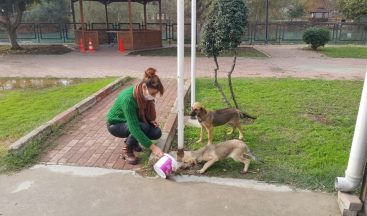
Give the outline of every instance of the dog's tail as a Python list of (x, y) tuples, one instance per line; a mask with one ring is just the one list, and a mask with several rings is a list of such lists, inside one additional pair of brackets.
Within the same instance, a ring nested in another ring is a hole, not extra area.
[(240, 114), (240, 118), (242, 119), (246, 118), (255, 119), (258, 117), (254, 117), (246, 113), (247, 112), (240, 111), (239, 114)]
[(253, 153), (251, 150), (247, 150), (249, 151), (245, 154), (250, 157), (254, 160), (259, 162), (264, 163), (264, 161), (263, 160), (259, 158), (254, 154)]

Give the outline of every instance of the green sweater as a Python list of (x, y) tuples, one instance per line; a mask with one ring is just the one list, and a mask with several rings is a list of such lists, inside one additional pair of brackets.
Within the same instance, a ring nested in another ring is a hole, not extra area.
[(149, 148), (152, 142), (144, 133), (141, 129), (139, 124), (138, 113), (138, 106), (136, 101), (133, 96), (134, 86), (131, 86), (120, 93), (116, 100), (114, 104), (107, 114), (106, 119), (109, 124), (123, 123), (127, 123), (130, 132), (133, 137), (140, 143), (145, 147)]

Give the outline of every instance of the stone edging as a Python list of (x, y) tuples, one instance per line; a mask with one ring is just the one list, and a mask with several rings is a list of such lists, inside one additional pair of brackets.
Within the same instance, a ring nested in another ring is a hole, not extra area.
[(253, 49), (257, 50), (257, 51), (262, 53), (269, 58), (272, 58), (272, 56), (268, 53), (260, 48), (255, 46), (252, 46)]
[(56, 131), (59, 127), (63, 125), (90, 108), (110, 94), (116, 90), (131, 79), (130, 77), (125, 77), (117, 80), (113, 82), (87, 98), (81, 101), (72, 107), (62, 113), (61, 113), (56, 116), (51, 120), (35, 129), (19, 139), (13, 143), (11, 145), (8, 149), (9, 153), (16, 152), (20, 152), (24, 150), (25, 146), (35, 141), (44, 141), (52, 132)]
[[(167, 120), (162, 130), (162, 135), (157, 144), (157, 146), (161, 148), (163, 152), (167, 152), (168, 151), (176, 133), (177, 125), (178, 112), (177, 107), (177, 98), (176, 101), (169, 114), (167, 118)], [(185, 91), (184, 98), (184, 102), (187, 102), (188, 98), (189, 100), (190, 85), (191, 87), (190, 80), (185, 81), (184, 90)], [(152, 153), (149, 158), (150, 162), (155, 157)]]

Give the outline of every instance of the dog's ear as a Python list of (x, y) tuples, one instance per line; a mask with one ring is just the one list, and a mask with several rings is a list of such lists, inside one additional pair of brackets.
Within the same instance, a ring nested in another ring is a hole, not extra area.
[(196, 116), (198, 113), (196, 109), (194, 108), (192, 108), (189, 114), (191, 116)]
[(207, 114), (207, 112), (205, 108), (203, 107), (201, 107), (200, 110), (202, 113)]

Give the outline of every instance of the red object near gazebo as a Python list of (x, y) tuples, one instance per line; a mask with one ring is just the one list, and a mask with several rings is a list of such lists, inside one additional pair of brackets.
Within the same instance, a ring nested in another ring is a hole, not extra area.
[(122, 38), (120, 38), (119, 43), (119, 51), (123, 53), (124, 51), (125, 53), (125, 50), (124, 43)]
[[(89, 37), (91, 41), (94, 46), (94, 49), (98, 49), (99, 44), (105, 43), (109, 39), (107, 31), (111, 30), (108, 25), (108, 12), (107, 7), (110, 3), (117, 2), (122, 2), (128, 3), (128, 9), (129, 29), (122, 29), (114, 30), (118, 41), (123, 38), (124, 44), (124, 48), (128, 50), (132, 50), (152, 48), (157, 48), (162, 47), (162, 35), (161, 4), (161, 0), (71, 0), (71, 5), (75, 35), (75, 43), (79, 43), (81, 38), (84, 43), (84, 47), (88, 47), (88, 40), (85, 39)], [(106, 29), (90, 30), (87, 29), (84, 19), (83, 6), (83, 1), (96, 1), (101, 3), (105, 5), (106, 21)], [(146, 5), (150, 2), (159, 2), (159, 16), (160, 30), (153, 30), (147, 29), (147, 24)], [(144, 29), (133, 29), (132, 20), (132, 14), (131, 5), (133, 2), (143, 4), (144, 8)], [(74, 6), (74, 2), (79, 2), (80, 12), (81, 29), (76, 29), (75, 13)]]

